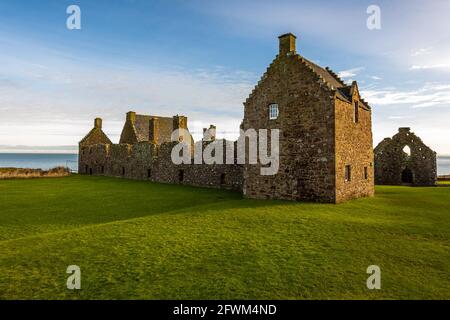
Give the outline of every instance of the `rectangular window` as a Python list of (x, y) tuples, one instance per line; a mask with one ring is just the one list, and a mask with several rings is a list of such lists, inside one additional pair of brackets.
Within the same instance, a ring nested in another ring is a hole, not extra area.
[(122, 174), (124, 177), (125, 173), (125, 167), (122, 167)]
[(151, 177), (151, 169), (148, 169), (147, 172), (147, 178), (150, 179)]
[(358, 123), (359, 121), (359, 105), (358, 101), (355, 101), (354, 104), (354, 123)]
[(366, 179), (367, 181), (368, 177), (368, 167), (364, 167), (364, 179)]
[(223, 172), (220, 177), (220, 184), (223, 185), (225, 184), (225, 175)]
[(346, 165), (345, 168), (345, 181), (347, 182), (351, 181), (351, 167), (350, 165)]
[(277, 104), (270, 104), (269, 107), (269, 120), (273, 120), (278, 118), (279, 113), (278, 106)]

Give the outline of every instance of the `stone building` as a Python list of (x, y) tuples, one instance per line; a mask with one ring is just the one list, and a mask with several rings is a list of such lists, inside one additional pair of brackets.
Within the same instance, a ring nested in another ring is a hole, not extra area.
[(121, 136), (119, 144), (114, 144), (106, 137), (101, 128), (101, 119), (97, 118), (95, 122), (95, 126), (79, 144), (79, 174), (101, 175), (153, 181), (157, 182), (182, 184), (240, 190), (242, 189), (242, 165), (232, 164), (220, 164), (207, 165), (203, 163), (199, 164), (183, 164), (177, 165), (172, 162), (171, 153), (174, 146), (181, 140), (191, 144), (192, 148), (204, 149), (210, 144), (225, 144), (226, 140), (216, 140), (214, 125), (204, 131), (205, 138), (194, 145), (192, 137), (183, 135), (177, 136), (172, 142), (171, 137), (173, 130), (182, 129), (187, 129), (187, 118), (183, 116), (176, 116), (168, 118), (144, 115), (139, 115), (134, 112), (128, 112)]
[(292, 34), (286, 34), (279, 37), (279, 52), (245, 103), (243, 129), (280, 128), (280, 166), (278, 174), (273, 176), (262, 176), (258, 174), (260, 166), (245, 165), (243, 192), (247, 197), (315, 201), (337, 203), (349, 199), (374, 195), (373, 153), (371, 119), (371, 108), (360, 96), (356, 81), (347, 86), (332, 70), (318, 66), (296, 52), (296, 37)]
[[(262, 164), (238, 164), (235, 155), (232, 164), (173, 164), (170, 155), (174, 143), (170, 136), (172, 131), (181, 128), (187, 130), (187, 118), (178, 115), (173, 118), (137, 115), (133, 112), (128, 113), (119, 144), (112, 144), (101, 130), (101, 122), (85, 137), (80, 143), (79, 172), (83, 174), (98, 174), (171, 183), (178, 183), (241, 190), (246, 197), (253, 198), (299, 200), (336, 203), (355, 198), (374, 195), (374, 178), (371, 118), (371, 107), (360, 97), (357, 82), (347, 85), (330, 68), (322, 68), (296, 52), (296, 37), (290, 33), (279, 37), (279, 52), (244, 104), (244, 117), (240, 129), (279, 129), (279, 169), (276, 175), (260, 175)], [(193, 150), (206, 148), (211, 143), (229, 144), (229, 141), (215, 139), (215, 126), (204, 130), (204, 139), (194, 144), (191, 137), (179, 138), (193, 146)]]
[(421, 139), (411, 132), (409, 128), (399, 128), (399, 132), (391, 138), (385, 138), (375, 149), (375, 180), (376, 184), (385, 185), (403, 185), (426, 186), (432, 186), (436, 184), (437, 176), (437, 170), (436, 153), (423, 143)]

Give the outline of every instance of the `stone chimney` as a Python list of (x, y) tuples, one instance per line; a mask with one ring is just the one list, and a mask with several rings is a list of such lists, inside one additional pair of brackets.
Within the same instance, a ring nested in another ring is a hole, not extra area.
[(203, 141), (215, 141), (216, 137), (216, 126), (212, 125), (210, 125), (209, 129), (205, 128), (203, 128)]
[(406, 132), (406, 133), (410, 132), (410, 127), (403, 127), (399, 128), (399, 130), (400, 134), (402, 132)]
[(282, 56), (289, 54), (295, 54), (296, 52), (296, 36), (291, 33), (287, 33), (280, 36), (279, 37), (279, 54)]
[(94, 128), (96, 128), (101, 129), (102, 127), (102, 119), (100, 118), (95, 118), (94, 123)]
[(134, 123), (136, 119), (136, 112), (130, 111), (126, 114), (126, 120), (131, 122)]
[(159, 143), (158, 142), (159, 132), (159, 119), (156, 117), (154, 117), (150, 119), (149, 126), (149, 141), (155, 144)]

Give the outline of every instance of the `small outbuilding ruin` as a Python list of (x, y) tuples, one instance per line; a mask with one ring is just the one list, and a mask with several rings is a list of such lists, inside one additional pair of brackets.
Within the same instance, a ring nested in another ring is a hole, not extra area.
[(378, 144), (374, 151), (375, 163), (375, 183), (381, 185), (402, 185), (425, 186), (435, 186), (437, 179), (437, 170), (436, 153), (422, 142), (422, 140), (418, 137), (408, 128), (399, 128), (399, 132), (391, 138), (386, 138)]

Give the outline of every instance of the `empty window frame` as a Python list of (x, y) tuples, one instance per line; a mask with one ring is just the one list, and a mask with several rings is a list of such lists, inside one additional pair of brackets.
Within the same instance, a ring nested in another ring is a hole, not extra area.
[(351, 180), (351, 167), (350, 165), (346, 165), (345, 168), (345, 180), (346, 182), (350, 182)]
[(278, 118), (279, 115), (279, 111), (278, 104), (270, 104), (269, 107), (269, 120), (273, 120)]
[(359, 121), (359, 105), (358, 101), (355, 101), (354, 104), (354, 113), (353, 117), (354, 123), (358, 123)]

